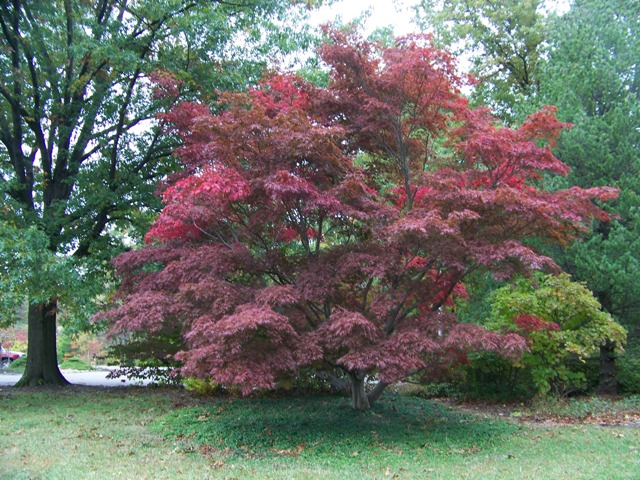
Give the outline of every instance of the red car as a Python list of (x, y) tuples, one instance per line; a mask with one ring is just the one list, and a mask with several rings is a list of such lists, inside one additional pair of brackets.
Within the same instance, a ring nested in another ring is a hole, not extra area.
[(5, 368), (12, 362), (17, 359), (26, 355), (22, 352), (10, 351), (3, 349), (5, 348), (0, 347), (0, 368)]

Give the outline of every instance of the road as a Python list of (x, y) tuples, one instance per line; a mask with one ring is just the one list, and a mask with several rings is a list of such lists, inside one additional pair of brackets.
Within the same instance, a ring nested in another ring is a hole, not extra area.
[[(61, 374), (72, 384), (93, 386), (116, 387), (140, 385), (145, 385), (150, 382), (140, 380), (130, 381), (124, 378), (118, 379), (107, 379), (106, 377), (110, 370), (106, 368), (93, 371), (75, 371), (63, 370)], [(4, 369), (0, 371), (0, 386), (13, 386), (21, 377), (22, 373), (17, 373)]]

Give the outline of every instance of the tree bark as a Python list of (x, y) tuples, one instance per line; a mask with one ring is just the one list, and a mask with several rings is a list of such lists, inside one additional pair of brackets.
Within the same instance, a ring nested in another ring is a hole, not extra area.
[(328, 381), (331, 386), (335, 391), (346, 394), (350, 394), (350, 383), (348, 379), (338, 377), (330, 372), (322, 371), (316, 371), (315, 375), (320, 379)]
[(614, 344), (608, 340), (605, 344), (600, 347), (600, 367), (599, 384), (597, 390), (597, 394), (609, 395), (613, 395), (617, 393), (616, 365), (615, 361)]
[(370, 405), (378, 400), (381, 396), (384, 391), (389, 384), (389, 383), (380, 380), (371, 391), (367, 396)]
[(351, 389), (352, 407), (356, 410), (370, 410), (370, 404), (365, 389), (365, 381), (364, 383), (365, 375), (361, 372), (349, 372), (349, 377), (351, 385)]
[(26, 368), (21, 379), (16, 383), (15, 387), (40, 386), (64, 386), (70, 384), (63, 376), (58, 368), (56, 338), (56, 319), (57, 301), (53, 299), (48, 302), (33, 305), (29, 305), (28, 322), (28, 351)]

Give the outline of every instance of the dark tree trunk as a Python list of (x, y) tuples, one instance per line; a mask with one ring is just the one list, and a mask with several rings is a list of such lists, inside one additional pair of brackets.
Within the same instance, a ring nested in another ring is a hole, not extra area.
[(57, 360), (56, 333), (56, 319), (57, 303), (54, 299), (48, 302), (29, 306), (28, 321), (28, 351), (26, 369), (21, 379), (17, 382), (16, 387), (37, 386), (64, 386), (69, 384), (59, 370)]
[(599, 384), (597, 390), (597, 394), (612, 395), (617, 394), (616, 364), (615, 362), (616, 358), (614, 350), (614, 344), (608, 341), (600, 347), (600, 355), (599, 359), (600, 363), (600, 369)]
[(346, 394), (350, 393), (350, 384), (349, 380), (337, 376), (330, 372), (324, 371), (315, 371), (315, 375), (320, 379), (328, 381), (334, 391)]
[(349, 372), (349, 377), (351, 385), (351, 391), (352, 407), (356, 410), (370, 410), (370, 404), (365, 389), (365, 381), (364, 383), (365, 375), (361, 372)]

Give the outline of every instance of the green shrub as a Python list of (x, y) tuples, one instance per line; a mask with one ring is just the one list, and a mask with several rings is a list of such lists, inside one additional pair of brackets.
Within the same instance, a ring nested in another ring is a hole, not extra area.
[(493, 352), (481, 352), (469, 355), (469, 364), (463, 367), (464, 375), (459, 387), (466, 397), (478, 399), (506, 401), (528, 399), (535, 395), (536, 389), (530, 369), (518, 362), (513, 361)]
[[(267, 391), (263, 390), (257, 390), (253, 392), (252, 397), (269, 397), (311, 395), (335, 392), (327, 380), (322, 379), (313, 369), (303, 369), (294, 376), (283, 376), (278, 379), (278, 384), (276, 389)], [(238, 389), (230, 389), (215, 383), (208, 379), (201, 379), (190, 377), (181, 379), (183, 385), (186, 390), (192, 391), (204, 396), (217, 396), (221, 395), (240, 396)]]
[(27, 357), (26, 356), (22, 357), (21, 357), (10, 363), (8, 368), (11, 370), (18, 371), (23, 371), (26, 367)]
[(563, 396), (585, 391), (588, 387), (590, 378), (594, 377), (590, 360), (598, 357), (600, 346), (607, 342), (613, 344), (617, 352), (621, 352), (626, 340), (626, 330), (607, 313), (602, 310), (600, 304), (584, 284), (572, 281), (568, 274), (555, 275), (543, 275), (534, 280), (521, 278), (511, 285), (496, 290), (493, 295), (492, 317), (487, 327), (497, 331), (518, 333), (526, 339), (530, 350), (519, 360), (513, 361), (514, 366), (523, 367), (528, 370), (537, 394), (544, 395), (551, 393)]
[(72, 370), (77, 370), (88, 371), (93, 370), (93, 367), (88, 364), (82, 360), (76, 357), (72, 357), (60, 364), (59, 366), (61, 369)]
[(182, 349), (182, 341), (179, 333), (168, 335), (148, 335), (144, 333), (137, 333), (117, 340), (107, 348), (106, 356), (107, 364), (112, 365), (118, 365), (122, 367), (161, 368), (173, 369), (180, 366), (179, 363), (173, 360), (176, 353)]
[(209, 380), (204, 380), (191, 377), (183, 378), (183, 384), (185, 389), (196, 393), (200, 395), (207, 396), (212, 396), (221, 393), (221, 389), (220, 385), (213, 383)]

